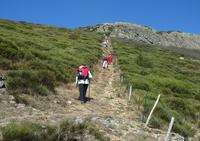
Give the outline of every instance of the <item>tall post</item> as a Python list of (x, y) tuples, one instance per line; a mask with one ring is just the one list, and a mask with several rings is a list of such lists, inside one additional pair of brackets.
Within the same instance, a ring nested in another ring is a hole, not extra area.
[(121, 83), (123, 83), (124, 79), (122, 74), (121, 77)]
[(145, 124), (145, 128), (146, 128), (149, 122), (153, 112), (160, 98), (160, 95), (158, 95), (157, 99), (151, 111)]
[(129, 99), (128, 100), (130, 101), (132, 94), (132, 85), (129, 86), (129, 91), (128, 96), (129, 94)]
[(169, 125), (169, 126), (166, 137), (165, 137), (164, 141), (169, 141), (170, 133), (173, 126), (174, 120), (174, 116), (173, 118), (172, 116), (171, 121)]

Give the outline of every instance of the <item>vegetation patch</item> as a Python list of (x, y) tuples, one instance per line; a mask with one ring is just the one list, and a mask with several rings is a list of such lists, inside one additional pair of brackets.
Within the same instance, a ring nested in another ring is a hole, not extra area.
[(100, 131), (95, 125), (90, 122), (78, 123), (76, 123), (72, 121), (67, 120), (63, 122), (58, 126), (54, 126), (40, 125), (35, 123), (29, 122), (16, 123), (12, 123), (2, 129), (3, 141), (15, 141), (13, 140), (20, 141), (67, 141), (65, 140), (73, 141), (92, 140), (107, 141), (111, 140), (106, 136), (104, 132)]

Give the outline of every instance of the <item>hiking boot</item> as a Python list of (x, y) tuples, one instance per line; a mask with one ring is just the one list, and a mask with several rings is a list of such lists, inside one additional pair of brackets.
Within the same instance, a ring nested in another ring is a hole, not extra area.
[(81, 104), (84, 104), (86, 102), (82, 101), (81, 100)]

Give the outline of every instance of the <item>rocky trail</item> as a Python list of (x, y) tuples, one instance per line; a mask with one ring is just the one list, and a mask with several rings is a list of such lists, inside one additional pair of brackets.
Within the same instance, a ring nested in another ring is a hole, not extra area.
[[(125, 95), (125, 87), (122, 86), (120, 82), (120, 74), (119, 70), (116, 65), (109, 65), (109, 69), (102, 69), (100, 64), (98, 64), (95, 69), (93, 73), (93, 79), (90, 86), (90, 96), (91, 100), (82, 105), (78, 99), (79, 93), (74, 83), (66, 85), (62, 83), (57, 89), (56, 87), (57, 94), (55, 95), (52, 94), (47, 96), (35, 96), (23, 95), (19, 98), (27, 100), (28, 105), (17, 103), (14, 97), (3, 92), (0, 93), (0, 126), (3, 127), (12, 122), (25, 120), (47, 124), (58, 124), (62, 121), (66, 119), (72, 119), (78, 122), (82, 122), (87, 119), (91, 120), (94, 123), (108, 135), (112, 141), (156, 141), (156, 140), (160, 141), (164, 139), (166, 133), (160, 130), (147, 128), (145, 130), (143, 123), (139, 121), (139, 113), (137, 110), (136, 106), (130, 109), (130, 105), (128, 105), (127, 99)], [(172, 140), (178, 141), (182, 141), (184, 139), (182, 137), (176, 134), (172, 134)]]
[[(78, 99), (78, 89), (75, 88), (75, 84), (64, 85), (57, 88), (57, 95), (52, 95), (45, 97), (41, 97), (39, 96), (34, 98), (27, 95), (23, 95), (23, 98), (27, 99), (29, 106), (25, 106), (24, 104), (18, 104), (14, 102), (14, 97), (4, 94), (0, 95), (1, 104), (1, 108), (0, 113), (0, 126), (5, 126), (9, 123), (15, 121), (22, 121), (26, 120), (35, 122), (53, 124), (57, 124), (63, 120), (68, 119), (73, 119), (79, 122), (89, 119), (93, 122), (97, 124), (100, 128), (104, 130), (113, 141), (130, 140), (147, 140), (151, 141), (158, 140), (162, 140), (166, 134), (161, 131), (154, 129), (144, 129), (142, 124), (139, 120), (139, 115), (136, 109), (132, 108), (130, 111), (127, 100), (124, 96), (124, 87), (121, 86), (120, 81), (120, 77), (118, 69), (114, 65), (110, 65), (108, 69), (104, 69), (98, 68), (99, 72), (96, 73), (90, 87), (90, 92), (91, 100), (84, 104), (80, 104), (80, 102)], [(173, 136), (181, 140), (181, 137)]]

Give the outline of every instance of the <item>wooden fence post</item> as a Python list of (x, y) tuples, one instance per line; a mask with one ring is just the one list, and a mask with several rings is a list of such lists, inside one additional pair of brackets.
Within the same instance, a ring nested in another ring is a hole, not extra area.
[(148, 124), (154, 110), (160, 98), (160, 95), (158, 95), (157, 99), (151, 111), (145, 124), (145, 128), (146, 128)]
[(173, 118), (172, 116), (171, 121), (169, 125), (169, 126), (166, 137), (165, 137), (164, 141), (169, 141), (170, 133), (173, 126), (174, 120), (174, 116)]

